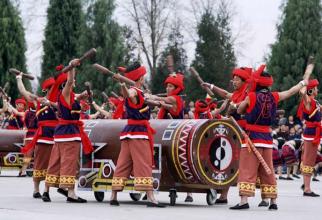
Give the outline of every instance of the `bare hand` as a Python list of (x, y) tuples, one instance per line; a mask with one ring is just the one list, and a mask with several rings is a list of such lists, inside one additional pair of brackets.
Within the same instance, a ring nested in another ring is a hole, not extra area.
[(80, 64), (80, 59), (74, 59), (70, 61), (70, 65), (74, 66), (75, 67), (80, 65), (81, 63)]
[(205, 82), (201, 84), (202, 87), (211, 89), (212, 85), (212, 84)]

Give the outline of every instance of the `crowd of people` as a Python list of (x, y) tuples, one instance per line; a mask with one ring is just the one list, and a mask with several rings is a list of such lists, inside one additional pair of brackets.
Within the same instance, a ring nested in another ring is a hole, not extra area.
[[(230, 209), (249, 209), (248, 198), (255, 195), (256, 182), (260, 184), (262, 199), (260, 206), (269, 207), (269, 210), (277, 210), (277, 188), (275, 170), (279, 180), (293, 180), (303, 174), (303, 195), (314, 197), (319, 196), (310, 189), (311, 174), (314, 181), (319, 181), (317, 177), (322, 160), (320, 140), (321, 136), (321, 110), (316, 98), (318, 91), (318, 80), (310, 80), (306, 77), (300, 82), (288, 90), (280, 92), (271, 92), (270, 88), (273, 83), (273, 78), (265, 69), (265, 64), (256, 70), (242, 67), (234, 69), (232, 75), (233, 93), (210, 83), (204, 82), (201, 87), (216, 94), (222, 101), (213, 98), (208, 95), (203, 99), (188, 102), (185, 98), (183, 74), (175, 71), (173, 66), (169, 65), (169, 75), (164, 82), (166, 95), (154, 95), (143, 89), (146, 68), (136, 62), (126, 68), (118, 68), (125, 78), (133, 82), (131, 87), (120, 81), (120, 94), (109, 98), (100, 106), (91, 99), (92, 94), (86, 90), (78, 95), (73, 91), (75, 82), (75, 71), (81, 60), (75, 59), (68, 64), (73, 68), (67, 72), (62, 72), (63, 66), (56, 66), (57, 75), (42, 82), (43, 97), (35, 95), (25, 89), (22, 80), (22, 74), (17, 76), (17, 86), (23, 98), (15, 99), (15, 106), (11, 105), (9, 96), (2, 92), (3, 105), (0, 111), (0, 129), (26, 129), (25, 145), (22, 151), (25, 155), (24, 165), (20, 175), (23, 175), (32, 155), (34, 156), (34, 198), (41, 198), (45, 202), (50, 202), (49, 189), (56, 186), (59, 193), (67, 197), (68, 202), (83, 203), (87, 201), (77, 196), (74, 189), (78, 171), (80, 143), (84, 145), (84, 154), (92, 153), (93, 148), (83, 128), (82, 119), (127, 119), (127, 124), (120, 135), (121, 150), (113, 178), (110, 204), (118, 207), (117, 192), (123, 190), (126, 180), (132, 173), (134, 177), (134, 186), (136, 190), (147, 192), (148, 206), (155, 207), (165, 207), (155, 199), (152, 188), (152, 171), (153, 159), (152, 155), (154, 130), (149, 123), (149, 119), (220, 119), (226, 117), (232, 117), (244, 131), (244, 137), (241, 148), (238, 184), (241, 201)], [(290, 115), (285, 117), (283, 111), (277, 111), (277, 104), (300, 92), (299, 117)], [(216, 201), (216, 204), (226, 204), (229, 188), (224, 190)], [(46, 186), (42, 195), (39, 191), (39, 183), (44, 180)], [(312, 73), (314, 65), (308, 64), (304, 76)], [(186, 202), (193, 202), (192, 194), (188, 192)], [(95, 114), (89, 114), (90, 110), (94, 110)]]

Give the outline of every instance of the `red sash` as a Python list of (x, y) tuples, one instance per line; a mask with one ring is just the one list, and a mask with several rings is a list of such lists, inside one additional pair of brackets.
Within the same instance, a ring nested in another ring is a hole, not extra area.
[(34, 148), (39, 138), (41, 137), (43, 128), (45, 126), (52, 127), (56, 127), (56, 126), (58, 123), (58, 121), (54, 120), (47, 120), (45, 121), (38, 121), (38, 128), (35, 134), (34, 135), (33, 140), (28, 144), (21, 149), (21, 152), (25, 154), (29, 152), (30, 150)]
[(94, 149), (89, 138), (87, 134), (84, 130), (84, 123), (82, 121), (78, 120), (67, 120), (59, 119), (58, 125), (73, 125), (78, 126), (80, 132), (81, 140), (83, 146), (83, 150), (85, 154), (90, 154)]

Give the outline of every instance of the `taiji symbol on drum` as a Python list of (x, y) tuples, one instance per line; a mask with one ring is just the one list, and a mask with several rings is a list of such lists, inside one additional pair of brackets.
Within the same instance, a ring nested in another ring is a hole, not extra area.
[(230, 164), (232, 160), (232, 147), (229, 141), (226, 137), (221, 136), (217, 138), (212, 142), (209, 153), (211, 164), (218, 170), (225, 170)]

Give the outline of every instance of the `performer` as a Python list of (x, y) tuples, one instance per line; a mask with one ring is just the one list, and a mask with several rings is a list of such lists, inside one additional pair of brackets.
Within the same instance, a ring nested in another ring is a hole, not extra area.
[[(51, 153), (52, 148), (54, 141), (53, 137), (55, 126), (57, 125), (56, 110), (56, 105), (48, 101), (49, 95), (55, 82), (53, 76), (47, 79), (41, 84), (42, 91), (46, 94), (45, 97), (39, 97), (26, 90), (23, 83), (21, 74), (16, 77), (17, 81), (18, 90), (35, 109), (35, 116), (31, 115), (29, 120), (27, 116), (29, 126), (38, 129), (32, 133), (34, 133), (32, 139), (26, 144), (22, 150), (23, 153), (27, 156), (34, 152), (34, 158), (33, 177), (34, 187), (33, 198), (41, 198), (47, 200), (49, 197), (48, 190), (45, 186), (45, 190), (42, 196), (39, 191), (40, 182), (44, 180), (46, 176), (48, 164)], [(56, 71), (59, 71), (60, 67), (56, 67)]]
[[(295, 94), (308, 83), (305, 79), (287, 91), (279, 92), (271, 92), (270, 89), (273, 83), (273, 79), (271, 75), (264, 71), (266, 65), (262, 65), (253, 75), (255, 86), (255, 92), (250, 92), (244, 101), (238, 106), (238, 114), (245, 114), (246, 120), (246, 130), (250, 139), (272, 172), (273, 170), (272, 150), (273, 140), (271, 134), (271, 127), (276, 117), (276, 111), (278, 102), (286, 99)], [(268, 175), (256, 156), (255, 152), (251, 152), (248, 148), (246, 144), (243, 144), (240, 154), (239, 175), (238, 183), (239, 187), (239, 194), (242, 200), (237, 205), (229, 208), (236, 210), (249, 208), (248, 197), (253, 197), (255, 193), (256, 177), (259, 176), (261, 183), (261, 192), (262, 198), (269, 198), (270, 200), (269, 210), (276, 210), (278, 209), (276, 201), (277, 195), (277, 186), (274, 172)]]
[(15, 104), (16, 108), (15, 108), (8, 103), (9, 107), (8, 106), (8, 110), (11, 114), (9, 118), (9, 124), (7, 128), (7, 129), (14, 130), (19, 130), (23, 129), (23, 120), (25, 112), (26, 102), (23, 98), (19, 98), (15, 100)]
[(144, 96), (141, 88), (144, 81), (144, 76), (146, 73), (146, 69), (138, 63), (134, 63), (126, 69), (125, 76), (136, 82), (135, 87), (127, 88), (125, 84), (121, 84), (122, 92), (125, 99), (125, 104), (128, 120), (127, 124), (121, 133), (120, 139), (121, 141), (121, 150), (118, 159), (112, 182), (112, 192), (110, 201), (110, 205), (118, 206), (120, 204), (117, 200), (117, 192), (123, 190), (125, 182), (132, 172), (133, 170), (134, 180), (134, 189), (140, 191), (146, 191), (149, 202), (147, 206), (154, 207), (165, 207), (158, 203), (153, 194), (153, 179), (152, 175), (153, 155), (153, 135), (155, 132), (150, 126), (149, 122), (150, 116), (150, 109), (144, 102)]
[(90, 111), (90, 106), (86, 100), (81, 100), (80, 103), (81, 108), (80, 115), (80, 119), (96, 119), (100, 113), (98, 110), (95, 114), (88, 114), (89, 109)]
[(183, 119), (184, 117), (184, 103), (182, 99), (179, 95), (184, 89), (184, 76), (180, 73), (171, 73), (166, 79), (164, 83), (166, 87), (167, 97), (160, 97), (152, 95), (146, 97), (153, 99), (157, 101), (160, 101), (172, 105), (172, 108), (162, 107), (160, 109), (158, 113), (158, 119)]
[[(28, 145), (32, 140), (33, 139), (38, 126), (38, 124), (36, 116), (36, 110), (35, 106), (33, 102), (28, 102), (28, 108), (26, 112), (25, 111), (24, 122), (24, 128), (28, 129), (27, 130), (24, 140), (24, 146)], [(23, 165), (19, 174), (19, 176), (26, 176), (26, 171), (32, 159), (34, 152), (33, 150), (30, 151), (24, 155), (23, 161)]]
[[(53, 86), (52, 91), (48, 99), (53, 102), (57, 102), (59, 116), (59, 120), (54, 132), (54, 139), (55, 143), (52, 149), (51, 156), (49, 162), (46, 178), (47, 196), (49, 196), (42, 201), (51, 202), (48, 192), (49, 192), (49, 187), (57, 187), (68, 190), (66, 202), (83, 203), (87, 202), (86, 200), (81, 198), (76, 195), (74, 190), (76, 177), (79, 171), (79, 167), (80, 145), (82, 141), (84, 153), (88, 154), (92, 152), (93, 148), (89, 139), (83, 128), (83, 124), (80, 120), (80, 106), (79, 101), (88, 97), (88, 95), (86, 91), (80, 94), (76, 94), (72, 91), (75, 84), (75, 70), (74, 68), (67, 73), (60, 73), (57, 77)], [(79, 66), (80, 62), (79, 59), (74, 59), (69, 63), (74, 67)]]
[[(232, 76), (233, 76), (232, 82), (234, 90), (234, 92), (230, 93), (227, 91), (212, 84), (206, 83), (202, 85), (209, 88), (221, 97), (225, 99), (229, 99), (231, 101), (228, 112), (230, 116), (232, 116), (237, 122), (241, 128), (245, 129), (246, 124), (246, 120), (244, 119), (242, 115), (238, 114), (236, 110), (239, 104), (246, 98), (248, 91), (249, 81), (251, 76), (252, 70), (251, 68), (241, 67), (242, 68), (237, 68), (233, 70)], [(215, 202), (215, 204), (227, 204), (228, 202), (227, 197), (229, 189), (229, 188), (222, 190), (222, 192), (220, 196)]]
[(304, 141), (304, 148), (302, 154), (302, 162), (300, 168), (303, 175), (304, 183), (304, 189), (303, 196), (318, 197), (320, 196), (313, 192), (310, 185), (312, 175), (314, 170), (315, 162), (317, 155), (317, 150), (320, 143), (322, 130), (321, 127), (321, 112), (320, 105), (316, 99), (318, 92), (318, 87), (319, 83), (317, 79), (314, 79), (309, 81), (306, 94), (302, 92), (302, 99), (299, 108), (298, 115), (305, 120), (305, 126), (302, 138)]

